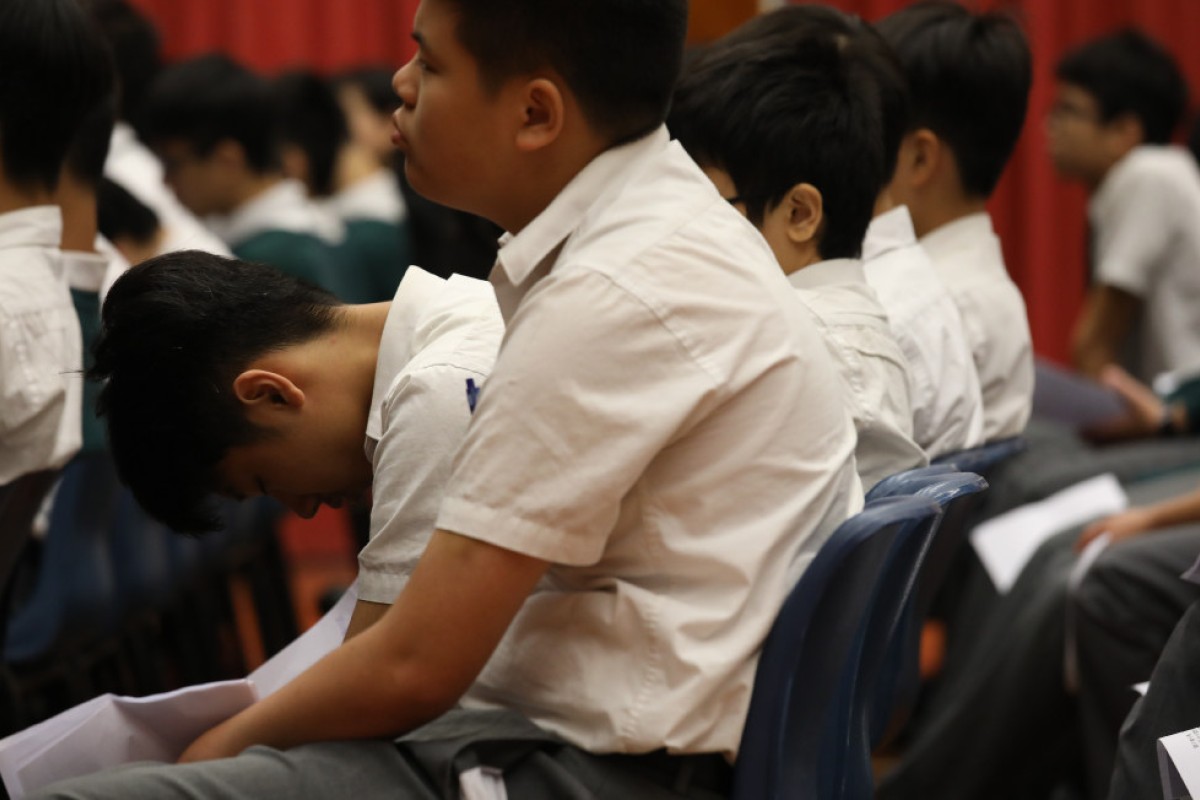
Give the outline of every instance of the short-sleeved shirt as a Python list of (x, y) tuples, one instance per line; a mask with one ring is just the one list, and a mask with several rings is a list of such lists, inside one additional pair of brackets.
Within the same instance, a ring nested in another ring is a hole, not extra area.
[(977, 373), (958, 309), (917, 240), (907, 207), (899, 206), (873, 218), (862, 247), (866, 278), (886, 313), (894, 336), (908, 363), (909, 395), (913, 410), (913, 439), (933, 458), (983, 444), (983, 404)]
[(1096, 281), (1132, 294), (1143, 301), (1134, 359), (1138, 362), (1125, 365), (1147, 382), (1160, 372), (1200, 366), (1200, 171), (1190, 153), (1180, 147), (1147, 145), (1134, 148), (1111, 169), (1089, 202)]
[(65, 278), (59, 245), (61, 237), (61, 215), (57, 206), (38, 206), (0, 214), (0, 486), (9, 483), (23, 474), (61, 466), (79, 450), (81, 441), (82, 343), (80, 328)]
[(925, 235), (920, 241), (959, 310), (980, 383), (984, 409), (984, 440), (990, 441), (1022, 434), (1031, 414), (1034, 379), (1032, 344), (1025, 304), (1021, 293), (1007, 272), (999, 239), (986, 212), (979, 212), (950, 222)]
[(810, 265), (789, 274), (788, 280), (819, 321), (822, 334), (840, 374), (845, 391), (845, 399), (857, 433), (856, 459), (858, 472), (866, 492), (888, 475), (929, 464), (925, 451), (913, 440), (913, 414), (909, 394), (908, 364), (893, 335), (886, 315), (866, 280), (862, 262), (850, 259), (833, 259)]
[(238, 258), (269, 264), (288, 274), (324, 288), (345, 299), (348, 294), (334, 252), (344, 237), (344, 228), (337, 218), (316, 206), (307, 196), (300, 181), (286, 179), (279, 181), (226, 216), (208, 218), (208, 224), (229, 246)]
[[(345, 237), (339, 249), (348, 262), (359, 265), (350, 302), (373, 302), (390, 298), (396, 290), (410, 262), (411, 246), (407, 220), (407, 210), (396, 176), (390, 169), (381, 169), (322, 202), (326, 210), (340, 219), (345, 228)], [(342, 273), (349, 271), (348, 263), (341, 263)]]
[(836, 372), (813, 318), (789, 287), (764, 239), (720, 194), (662, 127), (649, 136), (598, 155), (516, 237), (505, 237), (491, 279), (508, 326), (495, 369), (483, 391), (439, 513), (438, 527), (552, 563), (463, 701), (467, 707), (509, 708), (591, 752), (737, 752), (760, 647), (787, 593), (832, 529), (862, 505), (862, 492), (853, 461), (854, 431), (841, 401)]
[(490, 283), (461, 276), (442, 279), (415, 267), (409, 270), (395, 294), (381, 340), (364, 449), (373, 466), (370, 539), (359, 555), (358, 597), (365, 601), (390, 604), (400, 592), (431, 536), (453, 461), (471, 419), (466, 389), (468, 378), (481, 388), (492, 368), (503, 333), (503, 324)]

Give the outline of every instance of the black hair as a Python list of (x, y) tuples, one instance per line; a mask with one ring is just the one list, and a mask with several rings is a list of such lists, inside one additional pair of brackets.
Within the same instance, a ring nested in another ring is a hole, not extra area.
[(349, 70), (334, 77), (333, 81), (336, 88), (348, 85), (356, 87), (360, 90), (370, 106), (381, 115), (391, 115), (401, 104), (391, 83), (396, 69), (385, 66), (365, 66)]
[(130, 121), (136, 119), (146, 94), (162, 67), (160, 38), (154, 23), (126, 0), (90, 0), (87, 5), (92, 17), (111, 46), (119, 84), (119, 99), (118, 114), (121, 119)]
[(115, 282), (103, 306), (101, 331), (94, 349), (95, 361), (88, 378), (103, 381), (96, 408), (107, 424), (110, 446), (121, 477), (148, 513), (176, 531), (196, 534), (217, 529), (220, 523), (210, 496), (217, 488), (216, 467), (231, 447), (258, 441), (271, 434), (249, 422), (232, 390), (232, 383), (249, 362), (266, 352), (306, 342), (337, 326), (339, 303), (330, 293), (297, 280), (273, 268), (195, 251), (181, 251), (152, 258), (128, 271)]
[(333, 90), (325, 80), (312, 72), (299, 70), (280, 75), (272, 85), (278, 107), (282, 142), (300, 147), (307, 157), (309, 188), (313, 194), (324, 197), (334, 194), (335, 168), (339, 152), (349, 139), (348, 128), (342, 109)]
[(185, 61), (166, 69), (154, 83), (145, 99), (139, 132), (143, 140), (156, 146), (168, 140), (183, 140), (201, 157), (208, 156), (221, 141), (231, 140), (242, 146), (249, 168), (260, 174), (278, 170), (278, 118), (269, 83), (263, 78), (223, 54), (210, 54)]
[(858, 257), (878, 193), (885, 182), (882, 106), (874, 75), (862, 60), (849, 55), (855, 47), (852, 40), (830, 34), (834, 30), (846, 31), (852, 22), (834, 9), (810, 6), (773, 12), (696, 53), (678, 85), (668, 123), (672, 133), (699, 164), (724, 169), (730, 176), (751, 221), (760, 226), (766, 213), (783, 201), (797, 183), (811, 183), (822, 195), (824, 218), (817, 245), (822, 259)]
[(881, 20), (875, 27), (894, 49), (907, 74), (912, 98), (913, 115), (910, 129), (929, 128), (953, 151), (965, 192), (975, 197), (988, 197), (993, 192), (1021, 132), (1025, 120), (1032, 77), (1031, 55), (1026, 37), (1015, 19), (1003, 13), (975, 14), (957, 3), (933, 0), (908, 7)]
[(0, 169), (8, 180), (19, 186), (51, 191), (57, 187), (63, 160), (84, 116), (107, 94), (113, 81), (111, 58), (104, 41), (75, 0), (3, 0), (0, 4)]
[(94, 190), (98, 188), (102, 179), (116, 117), (116, 95), (111, 93), (87, 114), (81, 123), (71, 144), (64, 163), (64, 167), (73, 179)]
[(1099, 108), (1101, 121), (1108, 122), (1121, 115), (1132, 114), (1141, 122), (1146, 142), (1160, 144), (1169, 142), (1184, 113), (1188, 97), (1187, 84), (1174, 58), (1159, 44), (1138, 30), (1128, 28), (1084, 44), (1066, 54), (1057, 65), (1056, 76), (1059, 80), (1082, 88), (1094, 97)]
[(107, 239), (114, 242), (123, 239), (131, 239), (140, 244), (147, 244), (155, 237), (160, 228), (160, 222), (154, 211), (145, 205), (121, 185), (108, 178), (102, 178), (97, 193), (97, 215), (99, 232)]
[(681, 64), (687, 28), (687, 0), (519, 0), (499, 4), (492, 0), (450, 0), (458, 12), (457, 39), (476, 61), (486, 90), (494, 91), (511, 77), (548, 67), (561, 76), (578, 102), (591, 128), (614, 144), (631, 141), (649, 133), (663, 122)]

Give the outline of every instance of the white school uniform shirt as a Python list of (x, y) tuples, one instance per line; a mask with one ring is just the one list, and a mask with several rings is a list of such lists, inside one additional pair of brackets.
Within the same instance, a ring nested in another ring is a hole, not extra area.
[(207, 218), (208, 226), (233, 249), (261, 233), (272, 231), (284, 231), (315, 236), (331, 246), (339, 245), (346, 235), (344, 225), (335, 215), (309, 198), (302, 182), (294, 179), (281, 179), (227, 215), (214, 215)]
[(62, 255), (58, 248), (61, 238), (61, 215), (58, 206), (38, 206), (0, 214), (0, 486), (28, 473), (63, 466), (81, 447), (82, 380), (82, 336), (63, 271)]
[(948, 223), (927, 234), (920, 241), (959, 310), (980, 383), (984, 409), (984, 440), (989, 441), (1018, 435), (1023, 432), (1031, 412), (1034, 381), (1032, 344), (1025, 304), (1020, 291), (1007, 273), (1000, 244), (987, 212), (978, 212)]
[(526, 601), (463, 702), (467, 708), (509, 708), (591, 752), (723, 752), (731, 758), (738, 748), (760, 647), (787, 593), (832, 529), (862, 506), (862, 490), (853, 465), (854, 432), (835, 387), (838, 378), (811, 316), (793, 295), (762, 236), (723, 199), (677, 143), (663, 129), (597, 156), (519, 235), (504, 238), (491, 279), (509, 329), (451, 476), (437, 526), (552, 563), (545, 577)]
[(856, 459), (858, 472), (866, 492), (888, 475), (929, 464), (925, 452), (913, 439), (913, 416), (909, 393), (908, 364), (893, 336), (887, 317), (866, 280), (862, 262), (850, 259), (832, 259), (810, 265), (789, 274), (787, 279), (819, 321), (822, 334), (840, 374), (845, 391), (845, 399), (857, 433)]
[(409, 214), (395, 175), (391, 170), (382, 168), (367, 177), (342, 190), (324, 201), (326, 208), (338, 218), (344, 221), (355, 220), (371, 220), (397, 225), (403, 224)]
[(1200, 366), (1200, 172), (1191, 154), (1180, 147), (1147, 145), (1133, 149), (1111, 169), (1089, 202), (1096, 281), (1125, 291), (1143, 300), (1138, 346), (1134, 351), (1139, 363), (1128, 365), (1146, 382), (1162, 371)]
[(960, 313), (925, 252), (918, 243), (907, 206), (898, 206), (872, 219), (863, 244), (863, 257), (866, 279), (886, 313), (893, 334), (908, 363), (909, 395), (913, 411), (913, 439), (933, 458), (983, 444), (984, 411), (979, 381)]
[(370, 542), (359, 553), (358, 598), (390, 605), (403, 587), (432, 534), (453, 460), (471, 419), (466, 390), (467, 378), (481, 388), (492, 368), (503, 333), (503, 324), (490, 283), (457, 275), (444, 280), (413, 266), (408, 269), (394, 297), (380, 344), (364, 449), (373, 466)]
[[(195, 249), (227, 257), (231, 256), (229, 248), (194, 215), (183, 206), (165, 182), (161, 162), (137, 137), (131, 126), (124, 122), (117, 122), (112, 133), (109, 152), (104, 169), (105, 176), (119, 184), (156, 214), (164, 234), (158, 254)], [(110, 282), (104, 288), (105, 295)]]

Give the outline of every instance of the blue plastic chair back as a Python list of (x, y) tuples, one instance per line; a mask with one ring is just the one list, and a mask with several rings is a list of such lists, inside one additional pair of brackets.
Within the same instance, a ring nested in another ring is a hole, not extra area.
[(869, 738), (862, 729), (865, 713), (854, 706), (856, 699), (866, 702), (858, 683), (868, 625), (878, 602), (889, 602), (880, 592), (897, 553), (906, 548), (910, 539), (923, 536), (940, 511), (936, 503), (918, 498), (902, 497), (881, 500), (843, 523), (824, 543), (784, 603), (765, 642), (757, 668), (755, 684), (735, 770), (734, 800), (825, 800), (829, 798), (869, 798), (848, 793), (865, 778), (848, 779), (847, 772), (866, 764), (866, 784), (871, 783), (869, 751), (851, 752)]
[(949, 472), (938, 474), (927, 469), (900, 474), (890, 488), (910, 495), (933, 500), (942, 508), (942, 516), (932, 532), (928, 546), (918, 560), (915, 586), (909, 592), (887, 636), (887, 654), (882, 660), (884, 666), (878, 680), (870, 727), (872, 744), (877, 745), (882, 739), (898, 709), (904, 718), (911, 709), (919, 687), (919, 653), (921, 628), (937, 590), (964, 535), (968, 513), (988, 484), (981, 476), (971, 473)]
[(866, 495), (866, 502), (870, 502), (883, 497), (906, 496), (914, 495), (921, 488), (927, 485), (930, 481), (959, 471), (953, 464), (942, 463), (916, 468), (888, 476), (877, 483)]
[(5, 659), (13, 663), (22, 663), (49, 655), (53, 648), (79, 639), (94, 640), (112, 632), (117, 621), (115, 587), (110, 552), (110, 529), (114, 519), (119, 486), (114, 465), (106, 453), (79, 454), (64, 470), (54, 497), (40, 565), (33, 592), (28, 602), (16, 612), (10, 623), (5, 642)]
[(1026, 449), (1027, 443), (1023, 436), (1019, 435), (986, 443), (978, 447), (944, 455), (937, 458), (933, 463), (937, 465), (946, 464), (953, 465), (959, 472), (971, 472), (987, 477), (992, 469)]

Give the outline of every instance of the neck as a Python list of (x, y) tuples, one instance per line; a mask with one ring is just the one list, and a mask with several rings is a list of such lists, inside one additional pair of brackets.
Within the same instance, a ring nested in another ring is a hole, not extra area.
[[(485, 215), (510, 233), (517, 234), (545, 210), (575, 177), (598, 156), (609, 149), (609, 145), (593, 134), (588, 132), (579, 136), (572, 142), (564, 142), (559, 146), (534, 154), (520, 164), (509, 182), (491, 205), (495, 210)], [(528, 180), (530, 175), (542, 176), (535, 182)], [(513, 189), (523, 185), (527, 188), (522, 192)]]
[(986, 211), (986, 198), (975, 198), (959, 197), (957, 198), (945, 198), (938, 202), (924, 203), (919, 213), (910, 207), (915, 233), (918, 238), (951, 223), (968, 216)]
[(359, 144), (352, 143), (343, 147), (338, 154), (335, 168), (334, 189), (335, 193), (339, 193), (367, 179), (372, 177), (385, 167), (379, 163), (371, 151)]
[(340, 322), (331, 333), (322, 339), (322, 349), (327, 349), (326, 356), (333, 362), (340, 362), (345, 369), (346, 389), (359, 400), (364, 413), (368, 413), (373, 392), (375, 371), (383, 333), (392, 305), (391, 301), (378, 303), (342, 306)]
[(61, 180), (56, 199), (62, 214), (62, 228), (61, 249), (66, 251), (94, 253), (97, 234), (97, 216), (96, 197), (94, 191), (71, 179), (65, 177)]
[(43, 189), (19, 187), (9, 182), (0, 175), (0, 213), (6, 213), (40, 205), (54, 205), (54, 200), (53, 192)]

